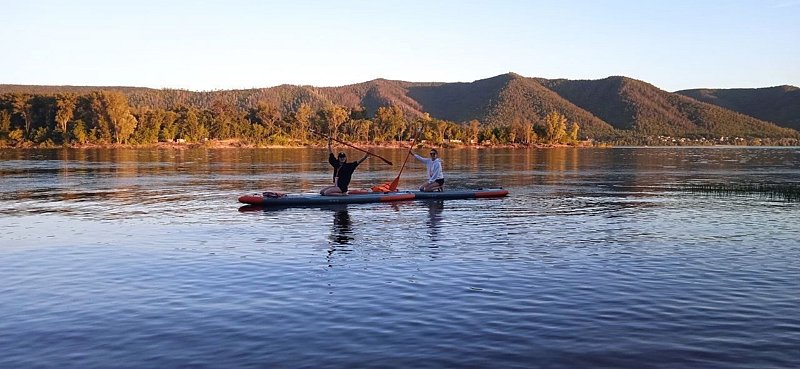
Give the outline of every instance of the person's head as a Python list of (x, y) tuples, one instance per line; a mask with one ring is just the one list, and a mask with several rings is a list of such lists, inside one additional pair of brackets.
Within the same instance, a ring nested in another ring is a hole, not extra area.
[(431, 149), (429, 154), (432, 159), (434, 159), (438, 158), (438, 151), (435, 149)]
[(345, 153), (344, 152), (340, 152), (338, 155), (338, 159), (341, 163), (345, 163), (347, 158)]

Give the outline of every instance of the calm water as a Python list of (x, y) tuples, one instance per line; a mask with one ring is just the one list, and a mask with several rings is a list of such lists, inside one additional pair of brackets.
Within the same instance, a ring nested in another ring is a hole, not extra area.
[[(251, 211), (236, 202), (238, 195), (270, 189), (310, 192), (328, 183), (330, 173), (323, 150), (104, 150), (0, 151), (0, 368), (332, 367), (651, 368), (800, 368), (800, 204), (754, 196), (721, 197), (676, 191), (674, 186), (692, 181), (743, 181), (800, 182), (800, 149), (736, 148), (623, 148), (615, 149), (489, 150), (443, 150), (448, 188), (505, 187), (512, 196), (502, 200), (458, 200)], [(355, 174), (353, 187), (365, 187), (394, 179), (397, 170), (375, 160), (364, 163)], [(424, 178), (420, 164), (413, 163), (400, 184), (408, 189)], [(400, 163), (402, 151), (383, 150)]]

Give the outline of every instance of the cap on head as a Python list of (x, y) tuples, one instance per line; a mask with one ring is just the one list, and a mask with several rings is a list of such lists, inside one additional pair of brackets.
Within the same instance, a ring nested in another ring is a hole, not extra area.
[(340, 152), (338, 155), (338, 158), (346, 158), (346, 154), (344, 152)]

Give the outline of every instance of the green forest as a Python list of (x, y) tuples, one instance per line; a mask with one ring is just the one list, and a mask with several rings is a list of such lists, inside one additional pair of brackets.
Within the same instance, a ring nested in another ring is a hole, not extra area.
[(484, 126), (476, 119), (463, 124), (431, 118), (427, 115), (411, 117), (396, 105), (379, 107), (371, 116), (364, 107), (350, 108), (335, 104), (315, 108), (302, 102), (292, 109), (280, 108), (268, 102), (259, 102), (248, 108), (235, 103), (217, 100), (201, 108), (187, 104), (169, 108), (142, 106), (132, 106), (123, 92), (111, 90), (99, 90), (85, 93), (34, 94), (20, 93), (0, 94), (0, 146), (23, 147), (46, 147), (100, 145), (150, 145), (162, 142), (200, 143), (225, 140), (247, 146), (263, 146), (272, 145), (293, 146), (319, 143), (324, 137), (311, 132), (329, 133), (342, 140), (364, 143), (379, 144), (411, 139), (418, 134), (418, 139), (437, 145), (443, 145), (574, 144), (578, 144), (580, 128), (577, 123), (568, 122), (565, 116), (557, 112), (549, 114), (542, 125), (516, 119), (506, 125)]
[(598, 80), (549, 80), (509, 73), (467, 83), (429, 83), (396, 81), (380, 79), (338, 87), (321, 87), (288, 85), (240, 90), (195, 91), (133, 87), (49, 86), (0, 85), (0, 147), (78, 147), (169, 143), (256, 147), (322, 145), (325, 138), (315, 132), (332, 135), (339, 139), (363, 144), (384, 145), (415, 138), (437, 146), (648, 145), (660, 146), (697, 145), (800, 145), (800, 133), (796, 129), (800, 89), (790, 86), (776, 88), (737, 90), (703, 90), (696, 98), (662, 90), (646, 82), (620, 76), (614, 76)]

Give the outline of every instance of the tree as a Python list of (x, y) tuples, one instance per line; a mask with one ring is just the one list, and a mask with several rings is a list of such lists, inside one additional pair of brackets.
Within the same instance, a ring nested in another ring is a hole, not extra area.
[(26, 135), (30, 133), (32, 121), (32, 105), (30, 101), (31, 97), (26, 94), (11, 94), (11, 101), (14, 112), (22, 117), (24, 122), (24, 132)]
[(4, 110), (0, 111), (0, 136), (6, 134), (10, 131), (11, 125), (11, 114)]
[(273, 135), (276, 130), (275, 123), (281, 119), (281, 115), (278, 109), (274, 105), (262, 102), (255, 108), (250, 110), (250, 119), (253, 123), (262, 125), (267, 136)]
[(73, 126), (72, 133), (73, 139), (79, 144), (85, 144), (88, 140), (88, 133), (85, 125), (82, 120), (76, 120)]
[(207, 138), (208, 132), (205, 126), (200, 121), (195, 108), (188, 108), (183, 110), (178, 122), (180, 127), (179, 134), (184, 140), (191, 142), (197, 142)]
[(73, 117), (77, 100), (77, 96), (74, 94), (68, 93), (70, 94), (59, 94), (56, 98), (56, 112), (55, 119), (62, 134), (66, 138), (68, 134), (67, 124)]
[(113, 137), (112, 129), (109, 125), (108, 115), (106, 109), (105, 99), (103, 91), (96, 91), (85, 97), (85, 111), (84, 116), (87, 124), (86, 128), (87, 132), (87, 141), (106, 143), (112, 141)]
[(536, 133), (534, 129), (533, 123), (529, 122), (527, 122), (524, 127), (525, 133), (525, 138), (526, 136), (525, 142), (526, 144), (530, 144), (534, 143), (537, 139), (538, 138)]
[(361, 120), (368, 119), (368, 114), (366, 108), (363, 106), (357, 106), (353, 108), (352, 108), (350, 112), (350, 116), (349, 119), (352, 120)]
[(520, 118), (516, 117), (512, 120), (508, 135), (510, 143), (517, 143), (526, 139), (525, 130), (525, 125)]
[(479, 136), (481, 143), (485, 142), (492, 143), (496, 143), (497, 138), (495, 137), (494, 130), (493, 130), (489, 127), (484, 127), (482, 130), (481, 134)]
[(221, 96), (217, 96), (211, 103), (209, 110), (212, 118), (207, 127), (213, 137), (220, 139), (225, 139), (234, 137), (245, 134), (249, 128), (249, 123), (242, 124), (241, 114), (234, 103), (227, 100)]
[(478, 143), (478, 136), (480, 132), (480, 122), (477, 120), (473, 119), (468, 123), (469, 125), (469, 130), (468, 128), (470, 143)]
[(378, 140), (395, 139), (400, 139), (400, 136), (405, 129), (407, 124), (402, 110), (399, 106), (393, 105), (388, 107), (379, 107), (376, 113), (374, 124), (375, 132)]
[(568, 135), (569, 139), (572, 143), (577, 143), (579, 130), (580, 128), (577, 122), (573, 122), (571, 125), (570, 130)]
[(149, 110), (144, 113), (139, 115), (137, 128), (134, 135), (135, 141), (142, 144), (153, 144), (158, 142), (160, 130), (166, 114), (167, 113), (161, 110)]
[(8, 135), (9, 139), (18, 143), (22, 141), (24, 137), (24, 133), (23, 130), (19, 129), (15, 129), (11, 131), (10, 131)]
[(100, 96), (105, 116), (110, 123), (113, 130), (113, 135), (115, 143), (122, 143), (126, 142), (136, 128), (137, 122), (135, 118), (131, 113), (125, 95), (117, 91), (101, 91)]
[(357, 135), (359, 141), (363, 141), (365, 142), (370, 140), (369, 135), (370, 130), (373, 124), (372, 120), (364, 119), (356, 120), (357, 124)]
[(337, 105), (330, 105), (322, 109), (321, 114), (324, 123), (326, 124), (329, 134), (334, 135), (338, 130), (339, 126), (343, 123), (349, 119), (349, 113), (347, 109), (341, 106)]
[(179, 128), (177, 124), (177, 121), (179, 117), (178, 113), (171, 111), (165, 111), (163, 115), (161, 123), (161, 127), (159, 133), (159, 140), (166, 142), (173, 142), (177, 137)]
[(561, 142), (566, 136), (566, 130), (567, 120), (565, 116), (557, 112), (550, 112), (545, 118), (545, 125), (546, 139), (551, 143), (556, 143)]
[(445, 138), (445, 133), (447, 126), (447, 122), (443, 120), (434, 119), (430, 121), (430, 123), (433, 130), (434, 136), (433, 140), (437, 143), (442, 143)]
[(312, 108), (308, 104), (302, 103), (291, 115), (291, 122), (290, 122), (292, 129), (291, 136), (301, 141), (306, 141), (309, 127), (310, 129), (311, 122), (311, 118), (313, 114)]

